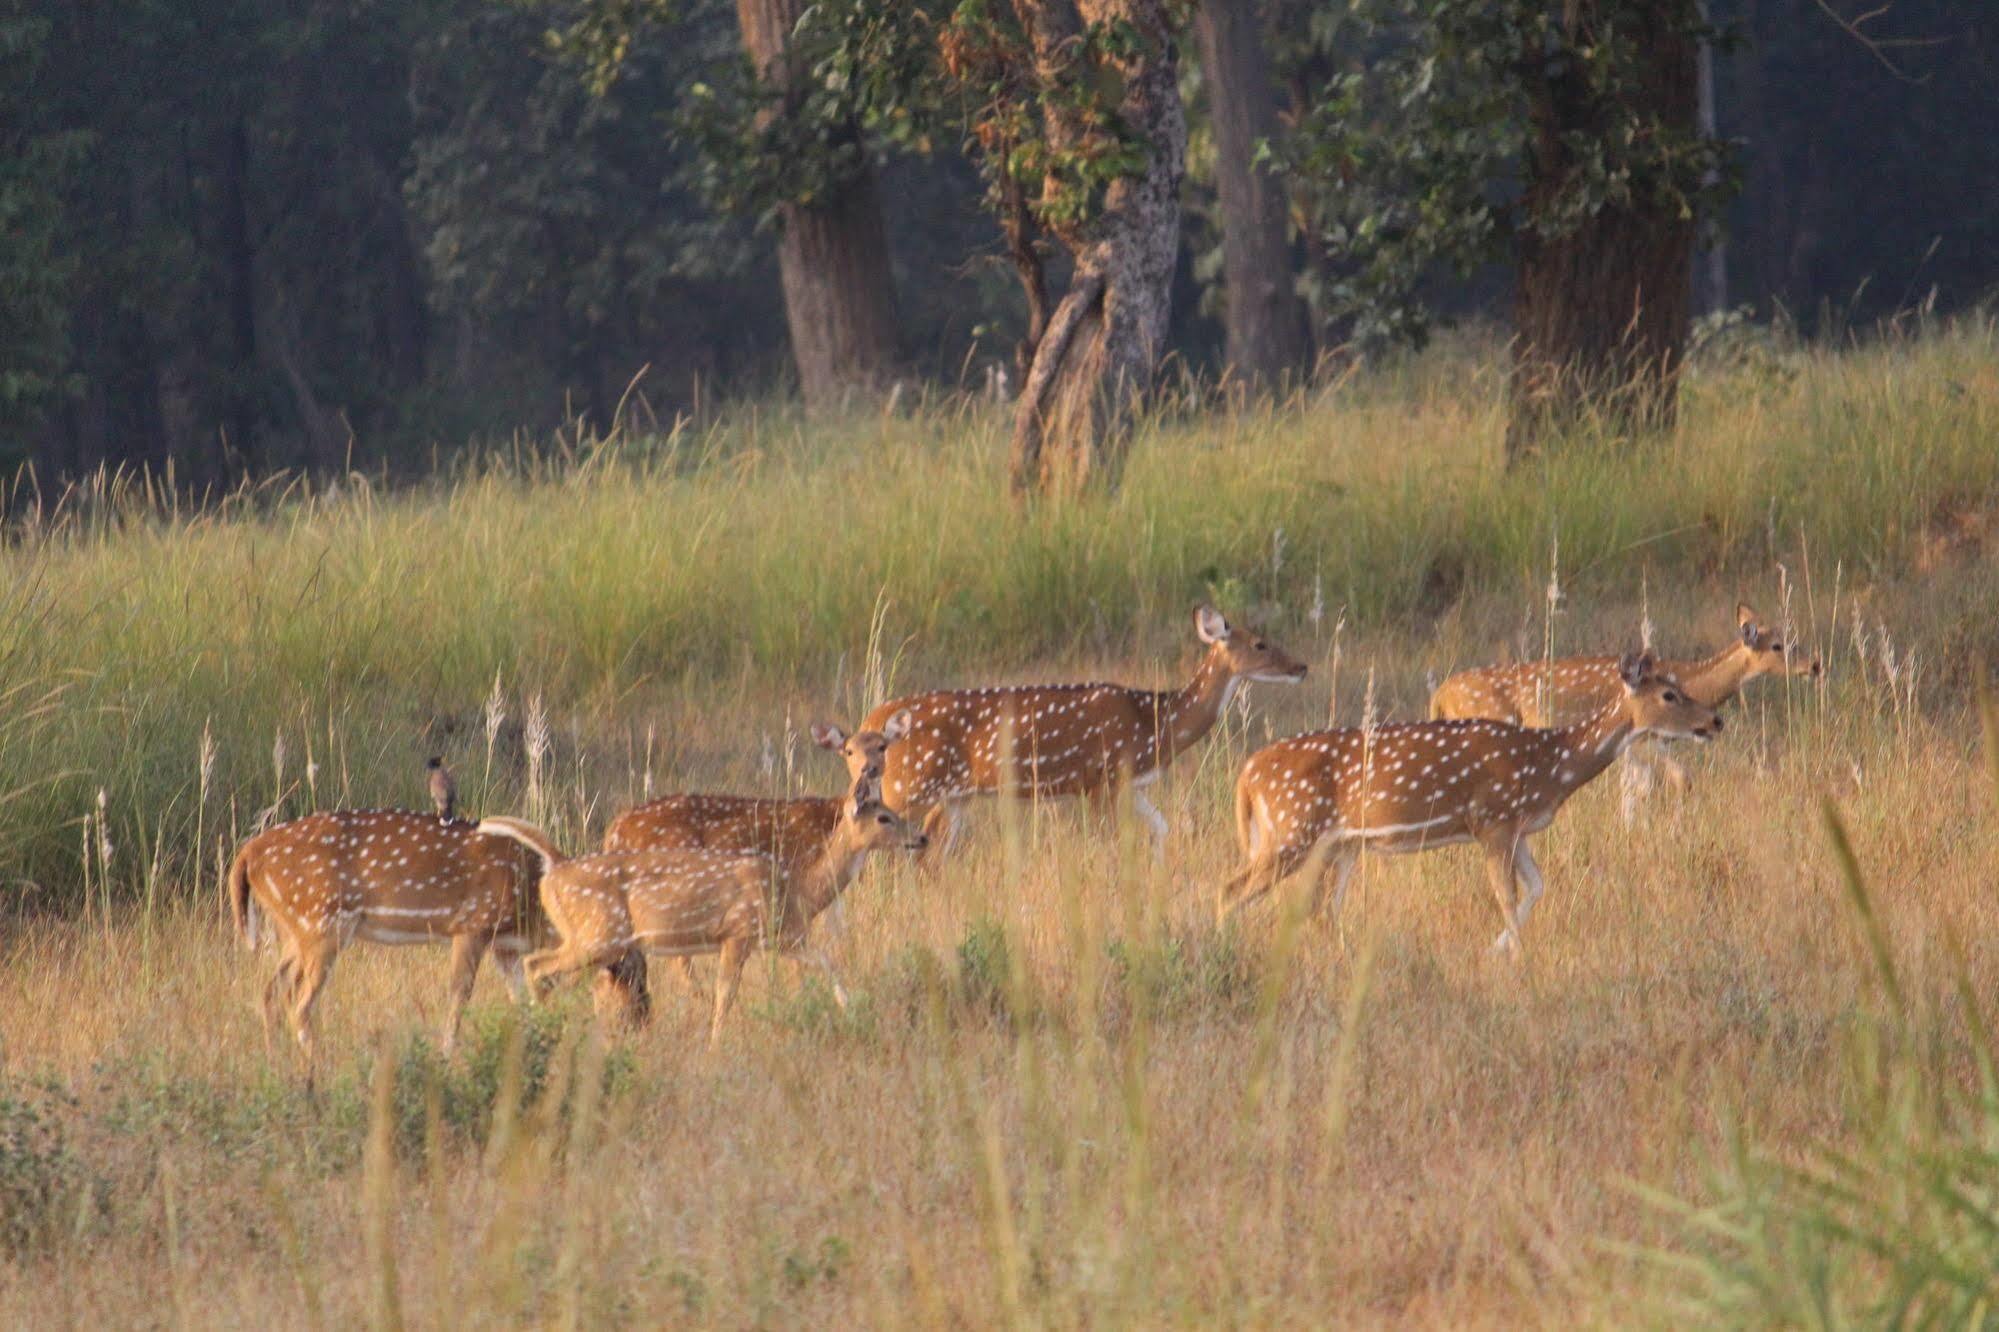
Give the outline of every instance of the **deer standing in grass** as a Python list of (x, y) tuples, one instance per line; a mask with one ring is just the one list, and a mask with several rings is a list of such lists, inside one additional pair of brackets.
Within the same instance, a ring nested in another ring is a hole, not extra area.
[(1102, 683), (1004, 687), (935, 692), (888, 702), (870, 713), (863, 725), (877, 728), (898, 712), (909, 716), (907, 737), (888, 751), (883, 771), (884, 802), (922, 824), (926, 837), (941, 850), (947, 850), (958, 832), (957, 805), (970, 798), (1005, 791), (1040, 797), (1087, 796), (1102, 809), (1124, 784), (1132, 786), (1135, 807), (1163, 851), (1168, 825), (1144, 791), (1182, 753), (1205, 737), (1244, 681), (1297, 683), (1308, 669), (1257, 630), (1231, 626), (1218, 611), (1203, 605), (1194, 614), (1196, 633), (1207, 649), (1189, 684), (1176, 691), (1159, 691)]
[(825, 974), (843, 1011), (849, 999), (827, 956), (810, 944), (810, 925), (846, 890), (867, 853), (888, 848), (922, 849), (926, 839), (880, 801), (878, 787), (863, 777), (841, 806), (839, 818), (814, 855), (789, 862), (763, 853), (704, 848), (600, 852), (566, 859), (540, 829), (513, 818), (488, 818), (480, 830), (520, 841), (543, 860), (540, 900), (561, 941), (558, 946), (532, 954), (524, 962), (530, 986), (539, 991), (564, 974), (587, 968), (613, 968), (638, 951), (683, 957), (718, 953), (720, 964), (709, 1043), (715, 1047), (750, 951), (761, 947)]
[(522, 959), (540, 922), (530, 895), (537, 875), (533, 859), (508, 841), (482, 835), (472, 822), (396, 810), (318, 812), (258, 833), (241, 846), (225, 879), (226, 898), (237, 932), (255, 946), (253, 909), (271, 922), (282, 945), (278, 967), (265, 989), (262, 1008), (267, 1044), (274, 1012), (282, 1005), (311, 1075), (313, 1058), (312, 1011), (340, 950), (354, 940), (396, 945), (450, 942), (452, 953), (448, 1007), (442, 1035), (444, 1048), (450, 1051), (480, 963), (489, 948), (516, 998), (523, 997)]
[[(806, 858), (817, 855), (842, 817), (845, 800), (839, 797), (772, 798), (734, 795), (676, 794), (648, 802), (621, 813), (607, 829), (603, 845), (605, 852), (703, 848), (769, 855), (798, 870)], [(909, 718), (902, 712), (888, 717), (879, 730), (865, 729), (851, 733), (835, 723), (814, 723), (810, 732), (815, 745), (839, 755), (847, 765), (849, 786), (864, 780), (879, 787), (887, 750), (908, 733)], [(700, 993), (691, 957), (681, 957), (681, 970), (691, 990)]]
[[(1556, 726), (1592, 713), (1617, 696), (1620, 687), (1618, 658), (1595, 655), (1479, 668), (1453, 674), (1435, 689), (1430, 702), (1431, 719), (1487, 719), (1534, 727)], [(1821, 661), (1764, 624), (1747, 603), (1737, 604), (1738, 638), (1706, 658), (1659, 660), (1657, 672), (1676, 681), (1688, 696), (1709, 708), (1722, 708), (1750, 681), (1763, 676), (1819, 676)], [(1669, 758), (1658, 759), (1674, 786), (1682, 789), (1689, 783), (1684, 769)], [(1624, 815), (1629, 822), (1632, 806), (1627, 798)], [(1649, 773), (1639, 780), (1649, 786)]]
[(1333, 881), (1335, 917), (1362, 852), (1415, 853), (1464, 842), (1479, 843), (1504, 926), (1493, 948), (1519, 950), (1524, 926), (1545, 886), (1527, 839), (1547, 827), (1566, 800), (1606, 769), (1636, 735), (1709, 740), (1723, 728), (1718, 714), (1659, 671), (1649, 654), (1630, 654), (1617, 663), (1616, 695), (1583, 721), (1558, 729), (1539, 729), (1482, 719), (1395, 723), (1301, 734), (1265, 747), (1248, 758), (1236, 782), (1235, 807), (1238, 837), (1248, 863), (1220, 889), (1219, 920), (1320, 856), (1313, 908), (1318, 906), (1326, 877)]

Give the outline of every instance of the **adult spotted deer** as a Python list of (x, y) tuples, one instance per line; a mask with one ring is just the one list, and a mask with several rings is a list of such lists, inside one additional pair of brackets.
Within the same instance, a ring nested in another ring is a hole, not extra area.
[(1204, 605), (1193, 614), (1196, 633), (1207, 649), (1189, 684), (1176, 691), (1159, 691), (1102, 683), (1004, 687), (935, 692), (888, 702), (870, 713), (864, 724), (878, 727), (899, 711), (909, 715), (908, 737), (887, 752), (882, 798), (913, 820), (921, 818), (926, 835), (944, 850), (956, 838), (956, 805), (971, 797), (1007, 791), (1043, 797), (1084, 795), (1105, 804), (1124, 782), (1133, 786), (1134, 804), (1163, 848), (1167, 822), (1143, 791), (1177, 756), (1206, 736), (1243, 681), (1298, 683), (1308, 669), (1257, 630), (1231, 626), (1220, 613)]
[(1567, 799), (1602, 772), (1636, 735), (1707, 740), (1722, 730), (1722, 720), (1711, 707), (1692, 698), (1645, 654), (1631, 654), (1618, 661), (1616, 696), (1586, 719), (1560, 729), (1534, 729), (1483, 719), (1402, 723), (1301, 734), (1272, 744), (1247, 759), (1237, 781), (1234, 812), (1247, 865), (1221, 887), (1218, 918), (1269, 890), (1318, 854), (1320, 876), (1333, 879), (1335, 915), (1343, 903), (1348, 880), (1363, 850), (1409, 854), (1469, 841), (1483, 847), (1490, 884), (1504, 923), (1494, 949), (1518, 949), (1524, 925), (1543, 890), (1543, 878), (1528, 848), (1528, 838), (1547, 827)]
[(539, 990), (564, 974), (583, 968), (613, 968), (635, 950), (672, 956), (719, 954), (720, 968), (710, 1033), (711, 1049), (716, 1045), (750, 951), (762, 947), (825, 973), (843, 1010), (848, 996), (829, 960), (809, 943), (810, 925), (846, 889), (867, 853), (894, 846), (920, 851), (925, 839), (879, 800), (878, 788), (863, 778), (842, 806), (840, 818), (815, 855), (793, 864), (769, 855), (704, 848), (602, 852), (566, 859), (540, 830), (513, 818), (488, 818), (480, 830), (514, 839), (533, 850), (543, 861), (540, 900), (562, 943), (524, 960), (531, 987)]
[[(1558, 725), (1592, 713), (1617, 696), (1620, 686), (1618, 657), (1601, 656), (1568, 658), (1470, 669), (1450, 676), (1434, 691), (1429, 705), (1432, 719), (1489, 719), (1536, 727)], [(1763, 624), (1748, 604), (1737, 604), (1738, 638), (1712, 655), (1696, 659), (1664, 659), (1655, 663), (1658, 673), (1675, 681), (1690, 698), (1713, 709), (1725, 705), (1751, 680), (1768, 675), (1819, 675), (1820, 661)]]
[(224, 887), (236, 931), (255, 946), (253, 909), (271, 922), (281, 943), (279, 966), (264, 991), (263, 1013), (267, 1042), (274, 1013), (281, 1004), (312, 1073), (312, 1011), (340, 950), (354, 940), (396, 945), (450, 942), (452, 959), (443, 1045), (450, 1050), (482, 957), (490, 948), (516, 998), (522, 997), (521, 960), (541, 922), (530, 895), (537, 873), (534, 860), (508, 841), (481, 835), (473, 822), (395, 810), (318, 812), (269, 829), (245, 841), (232, 862)]
[[(605, 832), (604, 851), (626, 851), (704, 848), (771, 855), (796, 869), (820, 851), (842, 817), (843, 797), (772, 798), (734, 795), (676, 794), (651, 801), (620, 814)], [(909, 717), (896, 712), (879, 728), (850, 733), (835, 723), (814, 723), (810, 735), (817, 746), (839, 755), (847, 765), (850, 786), (863, 780), (879, 786), (888, 749), (908, 733)], [(679, 964), (691, 991), (700, 992), (691, 957), (683, 955)]]
[[(1433, 719), (1489, 719), (1536, 727), (1559, 725), (1590, 714), (1615, 698), (1619, 690), (1618, 659), (1607, 656), (1567, 658), (1472, 669), (1449, 676), (1432, 694), (1429, 713)], [(1747, 603), (1737, 603), (1738, 636), (1731, 644), (1704, 658), (1660, 660), (1658, 673), (1675, 680), (1690, 698), (1713, 709), (1723, 707), (1750, 681), (1763, 676), (1819, 676), (1821, 661), (1765, 624)], [(1623, 815), (1631, 822), (1637, 798), (1652, 785), (1651, 763), (1656, 762), (1677, 789), (1689, 785), (1685, 768), (1667, 756), (1640, 761), (1639, 750), (1627, 763)]]

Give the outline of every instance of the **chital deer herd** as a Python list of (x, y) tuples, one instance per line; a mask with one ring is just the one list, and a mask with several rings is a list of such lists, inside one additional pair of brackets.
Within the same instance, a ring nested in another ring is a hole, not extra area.
[[(842, 1008), (848, 996), (829, 958), (810, 941), (812, 923), (841, 897), (871, 851), (947, 852), (959, 836), (959, 806), (976, 797), (1007, 793), (1033, 798), (1082, 796), (1103, 812), (1126, 790), (1162, 852), (1168, 824), (1145, 790), (1212, 730), (1245, 682), (1299, 683), (1307, 668), (1266, 636), (1203, 605), (1193, 616), (1204, 654), (1186, 686), (1167, 692), (1099, 682), (937, 691), (884, 702), (852, 733), (830, 723), (813, 727), (813, 741), (846, 761), (847, 795), (786, 799), (678, 793), (627, 810), (611, 822), (601, 850), (569, 857), (537, 826), (509, 817), (458, 819), (448, 770), (430, 760), (435, 816), (388, 810), (313, 813), (245, 841), (224, 882), (235, 926), (254, 945), (259, 916), (271, 923), (282, 948), (264, 998), (265, 1033), (281, 1007), (311, 1067), (313, 1008), (341, 948), (353, 941), (452, 944), (444, 1039), (449, 1047), (484, 954), (491, 950), (517, 1000), (532, 1000), (565, 975), (594, 972), (600, 1012), (633, 1023), (649, 1015), (645, 956), (720, 959), (708, 1042), (717, 1044), (747, 959), (762, 949), (824, 974)], [(1257, 749), (1239, 771), (1233, 809), (1244, 865), (1219, 888), (1218, 920), (1306, 869), (1316, 910), (1330, 881), (1335, 916), (1363, 853), (1408, 854), (1469, 842), (1480, 846), (1502, 925), (1493, 948), (1517, 953), (1544, 881), (1527, 842), (1636, 739), (1708, 741), (1723, 729), (1716, 709), (1758, 675), (1818, 675), (1818, 662), (1738, 607), (1739, 639), (1707, 659), (1659, 662), (1646, 653), (1483, 668), (1451, 676), (1433, 694), (1430, 720), (1303, 733)]]

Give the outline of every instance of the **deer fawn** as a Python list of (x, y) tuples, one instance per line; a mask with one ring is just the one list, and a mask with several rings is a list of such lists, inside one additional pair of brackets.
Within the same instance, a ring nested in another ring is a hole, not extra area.
[(449, 1051), (482, 958), (490, 947), (516, 999), (522, 997), (521, 960), (538, 920), (529, 894), (535, 879), (535, 862), (514, 845), (480, 834), (473, 823), (396, 810), (314, 813), (259, 833), (242, 844), (229, 870), (224, 888), (236, 930), (254, 947), (253, 908), (271, 921), (282, 944), (279, 966), (264, 991), (263, 1014), (267, 1043), (274, 1010), (282, 1003), (312, 1075), (312, 1010), (341, 948), (355, 939), (395, 945), (450, 941), (452, 953), (449, 1005), (441, 1039)]
[(1249, 863), (1221, 888), (1217, 919), (1269, 890), (1315, 855), (1324, 855), (1313, 906), (1327, 874), (1333, 879), (1335, 916), (1343, 903), (1348, 879), (1363, 850), (1406, 854), (1474, 840), (1484, 849), (1489, 880), (1505, 925), (1493, 948), (1508, 951), (1521, 947), (1521, 932), (1544, 887), (1526, 840), (1546, 827), (1570, 796), (1601, 773), (1635, 735), (1708, 740), (1722, 729), (1722, 718), (1659, 671), (1648, 654), (1631, 654), (1617, 663), (1617, 695), (1587, 719), (1560, 729), (1532, 729), (1484, 719), (1400, 723), (1302, 734), (1275, 743), (1250, 756), (1239, 777), (1234, 798), (1238, 836)]
[(848, 995), (828, 959), (808, 942), (811, 923), (844, 892), (867, 853), (894, 846), (920, 851), (926, 840), (879, 800), (879, 790), (864, 777), (841, 805), (840, 817), (814, 856), (789, 863), (766, 854), (699, 848), (603, 852), (565, 859), (542, 832), (516, 819), (488, 818), (480, 830), (519, 840), (542, 858), (541, 902), (562, 942), (525, 960), (530, 985), (538, 990), (565, 973), (589, 967), (614, 967), (635, 950), (684, 957), (712, 953), (721, 957), (709, 1045), (715, 1047), (749, 953), (760, 946), (825, 973), (843, 1010)]
[(1045, 797), (1084, 795), (1105, 804), (1123, 781), (1132, 784), (1135, 805), (1163, 850), (1166, 820), (1143, 792), (1178, 755), (1204, 738), (1243, 681), (1297, 683), (1308, 668), (1254, 629), (1231, 626), (1216, 610), (1202, 605), (1194, 614), (1196, 633), (1208, 647), (1190, 683), (1178, 691), (1157, 691), (1102, 683), (991, 688), (936, 692), (890, 702), (872, 711), (864, 724), (877, 727), (898, 711), (909, 715), (908, 736), (887, 753), (882, 784), (885, 803), (922, 822), (927, 838), (947, 850), (957, 831), (956, 805), (969, 798), (1005, 790)]
[[(836, 797), (770, 798), (727, 795), (679, 794), (656, 799), (620, 814), (605, 832), (604, 851), (623, 851), (701, 848), (764, 853), (789, 863), (817, 852), (841, 818), (844, 799)], [(909, 733), (909, 715), (899, 712), (888, 717), (879, 730), (864, 730), (851, 734), (835, 724), (815, 723), (810, 731), (815, 744), (840, 755), (847, 763), (850, 785), (865, 780), (880, 784), (887, 750)]]

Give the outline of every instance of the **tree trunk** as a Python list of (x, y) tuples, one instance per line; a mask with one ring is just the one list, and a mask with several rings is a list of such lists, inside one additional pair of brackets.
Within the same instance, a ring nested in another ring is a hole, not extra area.
[[(1688, 330), (1696, 221), (1651, 195), (1648, 181), (1636, 181), (1629, 201), (1607, 203), (1562, 234), (1542, 235), (1531, 219), (1546, 216), (1576, 167), (1568, 144), (1601, 142), (1607, 111), (1573, 66), (1554, 60), (1533, 95), (1534, 134), (1518, 238), (1508, 456), (1516, 459), (1548, 434), (1583, 420), (1600, 420), (1630, 431), (1670, 428), (1675, 418), (1678, 381)], [(1696, 129), (1698, 64), (1691, 0), (1626, 8), (1626, 15), (1643, 14), (1631, 39), (1646, 61), (1628, 96), (1668, 123), (1691, 134)]]
[[(896, 360), (896, 322), (885, 232), (873, 170), (865, 161), (853, 175), (810, 204), (784, 204), (780, 211), (779, 261), (789, 334), (804, 399), (811, 409), (841, 406), (853, 389), (874, 389), (891, 376)], [(790, 36), (807, 7), (806, 0), (737, 0), (738, 19), (747, 53), (763, 79), (781, 91), (792, 89), (802, 73), (788, 61)], [(860, 127), (849, 124), (843, 132), (858, 142)]]
[[(1184, 172), (1186, 125), (1177, 83), (1177, 61), (1164, 0), (1020, 0), (1044, 88), (1080, 73), (1069, 65), (1081, 25), (1125, 26), (1140, 39), (1107, 62), (1121, 81), (1119, 120), (1147, 149), (1142, 171), (1116, 179), (1105, 191), (1100, 208), (1081, 235), (1065, 238), (1077, 260), (1069, 288), (1049, 318), (1017, 405), (1011, 456), (1011, 478), (1014, 491), (1073, 494), (1096, 485), (1115, 489), (1128, 445), (1134, 408), (1151, 383), (1167, 334), (1173, 271), (1179, 240), (1179, 189)], [(1057, 153), (1101, 130), (1079, 122), (1073, 105), (1054, 98), (1044, 108), (1048, 145)]]
[[(1710, 221), (1704, 236), (1698, 281), (1700, 286), (1699, 313), (1716, 314), (1726, 310), (1728, 303), (1726, 248), (1721, 222), (1718, 218)], [(1699, 46), (1698, 83), (1699, 131), (1707, 139), (1719, 139), (1714, 41), (1704, 39)], [(1700, 13), (1703, 23), (1710, 22), (1708, 0), (1700, 0)], [(1711, 187), (1715, 183), (1713, 172), (1703, 184)]]
[(1283, 185), (1271, 172), (1255, 164), (1256, 145), (1277, 136), (1275, 88), (1253, 0), (1202, 0), (1194, 17), (1215, 140), (1217, 189), (1223, 222), (1223, 259), (1227, 361), (1236, 373), (1252, 381), (1268, 381), (1299, 365), (1305, 354), (1305, 312), (1294, 288)]

